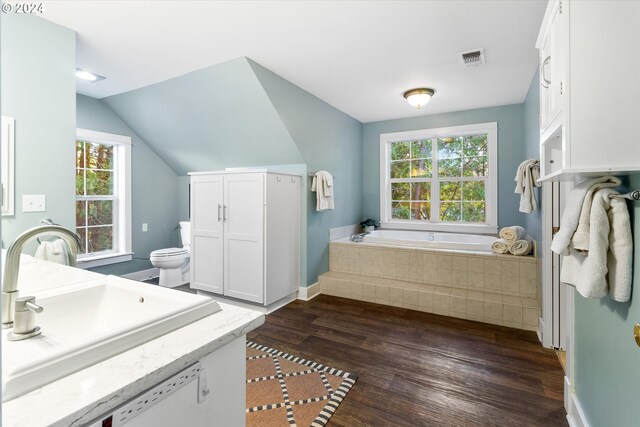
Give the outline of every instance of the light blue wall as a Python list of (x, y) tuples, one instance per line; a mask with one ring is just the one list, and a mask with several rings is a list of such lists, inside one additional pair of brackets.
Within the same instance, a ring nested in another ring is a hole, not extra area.
[(139, 135), (152, 146), (154, 150), (178, 175), (185, 176), (188, 172), (197, 171), (219, 170), (227, 167), (258, 166), (266, 164), (295, 164), (304, 163), (300, 154), (245, 58), (238, 59), (210, 67), (159, 83), (103, 99), (107, 104)]
[[(539, 93), (539, 75), (537, 70), (532, 79), (524, 104), (524, 131), (525, 153), (524, 157), (528, 159), (540, 159), (540, 135), (539, 116), (540, 112)], [(538, 201), (539, 209), (529, 214), (524, 214), (524, 224), (530, 235), (537, 241), (539, 245), (542, 243), (542, 206), (541, 193), (540, 189), (535, 189)]]
[(308, 200), (306, 208), (307, 222), (307, 285), (315, 283), (319, 274), (328, 271), (328, 251), (329, 229), (359, 223), (362, 219), (362, 124), (358, 121), (256, 63), (248, 60), (305, 161), (307, 165), (308, 171), (327, 170), (335, 177), (334, 188), (335, 210), (320, 213), (315, 210), (316, 202), (315, 193), (310, 193), (310, 178), (305, 184)]
[(402, 119), (367, 123), (363, 125), (363, 182), (364, 216), (380, 220), (380, 196), (379, 192), (380, 166), (380, 134), (386, 133), (445, 127), (490, 122), (498, 122), (498, 196), (499, 202), (498, 221), (500, 226), (523, 225), (525, 221), (523, 214), (518, 212), (519, 198), (514, 192), (515, 184), (514, 179), (518, 165), (525, 158), (524, 129), (524, 104), (511, 105)]
[[(178, 175), (150, 149), (144, 140), (131, 129), (102, 101), (78, 94), (76, 103), (77, 113), (77, 127), (80, 128), (132, 137), (132, 245), (135, 258), (131, 261), (91, 269), (104, 274), (115, 274), (120, 275), (152, 268), (149, 257), (150, 252), (157, 249), (179, 245), (179, 232), (175, 229), (178, 225)], [(148, 232), (142, 232), (142, 223), (148, 223)]]
[[(2, 238), (5, 248), (22, 231), (37, 225), (42, 218), (49, 217), (66, 227), (73, 228), (75, 220), (75, 165), (74, 161), (75, 145), (75, 32), (32, 15), (2, 14), (1, 21), (1, 114), (15, 118), (15, 217), (2, 217)], [(46, 198), (46, 212), (22, 213), (22, 195), (44, 194)]]
[[(631, 301), (627, 303), (618, 303), (606, 298), (598, 300), (586, 299), (575, 293), (575, 332), (574, 385), (578, 399), (590, 425), (594, 427), (606, 426), (627, 427), (638, 426), (638, 415), (637, 410), (640, 399), (640, 349), (635, 343), (633, 337), (633, 325), (640, 321), (640, 267), (640, 248), (636, 242), (640, 242), (640, 203), (628, 202), (632, 216), (633, 238), (636, 243), (634, 250), (634, 287)], [(635, 189), (640, 187), (640, 174), (631, 176), (629, 187)]]

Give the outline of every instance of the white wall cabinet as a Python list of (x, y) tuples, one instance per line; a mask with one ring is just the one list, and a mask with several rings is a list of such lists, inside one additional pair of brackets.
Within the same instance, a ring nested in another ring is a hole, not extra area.
[(640, 40), (637, 29), (640, 24), (640, 2), (616, 1), (586, 1), (550, 0), (536, 45), (540, 51), (540, 88), (541, 180), (572, 180), (578, 175), (588, 176), (608, 173), (623, 174), (640, 170), (640, 144), (636, 143), (640, 130), (640, 69)]
[(241, 172), (191, 172), (191, 287), (197, 289), (256, 303), (268, 305), (296, 292), (299, 286), (299, 206), (300, 176), (261, 171)]

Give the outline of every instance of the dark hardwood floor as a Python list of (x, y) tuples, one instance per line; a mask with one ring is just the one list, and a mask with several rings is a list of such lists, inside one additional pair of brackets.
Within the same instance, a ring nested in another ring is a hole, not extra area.
[(296, 301), (268, 316), (265, 324), (248, 335), (248, 339), (292, 354), (356, 374), (360, 377), (327, 425), (332, 426), (567, 426), (563, 404), (563, 371), (554, 351), (542, 348), (535, 333), (336, 297), (321, 295), (308, 302)]

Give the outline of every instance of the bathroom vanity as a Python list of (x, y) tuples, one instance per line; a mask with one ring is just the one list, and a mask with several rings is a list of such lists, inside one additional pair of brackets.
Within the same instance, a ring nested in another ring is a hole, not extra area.
[[(81, 333), (75, 335), (56, 330), (53, 322), (41, 318), (42, 335), (19, 342), (7, 342), (6, 337), (7, 330), (3, 330), (3, 387), (2, 426), (48, 426), (121, 425), (125, 422), (131, 426), (174, 425), (202, 426), (206, 425), (245, 426), (245, 334), (264, 322), (264, 316), (255, 311), (200, 299), (204, 297), (158, 287), (159, 295), (146, 284), (36, 260), (23, 255), (18, 285), (21, 295), (35, 295), (50, 316), (55, 316), (56, 309), (76, 316), (72, 307), (87, 311), (87, 317), (95, 310), (101, 312), (85, 325), (75, 321)], [(170, 296), (172, 315), (151, 321), (147, 319), (130, 321), (125, 311), (154, 311), (130, 306), (120, 315), (109, 317), (111, 299), (116, 298), (116, 306), (126, 306), (118, 298), (127, 298), (126, 293), (136, 294), (136, 303), (162, 308), (162, 297)], [(179, 321), (183, 309), (175, 310), (183, 298), (192, 296), (198, 311), (213, 303), (214, 309), (201, 311), (190, 319)], [(77, 344), (92, 334), (102, 338), (83, 345)], [(164, 322), (166, 329), (148, 335), (149, 331)], [(135, 324), (141, 325), (142, 335), (130, 328)], [(105, 290), (92, 299), (91, 295), (99, 290), (100, 286), (105, 286)], [(50, 349), (59, 352), (47, 359)], [(40, 351), (44, 355), (40, 359), (32, 354)], [(55, 305), (66, 303), (71, 306), (62, 308)], [(83, 300), (76, 299), (81, 291)]]

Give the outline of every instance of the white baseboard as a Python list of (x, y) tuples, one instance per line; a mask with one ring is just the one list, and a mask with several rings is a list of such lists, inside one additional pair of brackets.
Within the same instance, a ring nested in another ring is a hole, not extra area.
[(121, 277), (133, 280), (142, 281), (151, 279), (159, 277), (159, 269), (157, 268), (148, 269), (139, 271), (127, 274), (120, 276)]
[(278, 300), (267, 306), (258, 303), (254, 303), (220, 295), (198, 289), (195, 290), (198, 295), (203, 295), (211, 297), (218, 301), (226, 303), (230, 305), (257, 311), (264, 314), (269, 314), (279, 309), (296, 300), (296, 294), (295, 292)]
[(589, 424), (577, 397), (571, 387), (568, 379), (565, 375), (564, 383), (565, 407), (567, 411), (567, 420), (570, 427), (589, 427)]
[(315, 283), (306, 287), (299, 287), (297, 299), (301, 300), (308, 301), (312, 299), (316, 296), (320, 294), (320, 287), (318, 282)]

